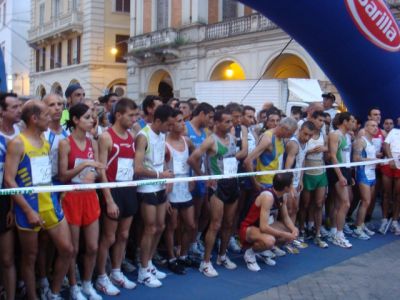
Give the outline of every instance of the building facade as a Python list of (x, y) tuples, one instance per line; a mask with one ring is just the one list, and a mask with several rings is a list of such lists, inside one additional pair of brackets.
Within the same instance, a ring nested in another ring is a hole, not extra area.
[[(195, 96), (195, 83), (201, 81), (224, 80), (268, 79), (285, 78), (311, 78), (319, 80), (324, 90), (335, 90), (326, 76), (307, 52), (296, 41), (291, 41), (289, 36), (264, 16), (236, 1), (229, 0), (131, 0), (131, 36), (128, 49), (128, 95), (140, 101), (148, 94), (159, 94), (167, 98), (173, 95), (183, 99)], [(276, 59), (280, 52), (289, 43), (283, 55)]]
[(126, 81), (126, 59), (127, 43), (129, 36), (130, 2), (125, 0), (31, 0), (31, 27), (28, 33), (28, 40), (31, 47), (31, 67), (30, 79), (32, 95), (43, 96), (48, 93), (53, 92), (63, 94), (69, 84), (78, 82), (84, 87), (87, 97), (95, 99), (109, 90), (117, 91), (121, 95), (125, 93)]
[(29, 95), (29, 82), (30, 50), (27, 41), (27, 32), (30, 26), (29, 0), (21, 0), (17, 1), (9, 0), (0, 0), (0, 47), (4, 56), (5, 67), (7, 76), (7, 90), (12, 91), (20, 95)]

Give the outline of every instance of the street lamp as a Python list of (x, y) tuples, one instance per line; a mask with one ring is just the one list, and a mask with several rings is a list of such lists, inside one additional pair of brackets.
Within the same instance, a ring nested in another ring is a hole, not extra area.
[(111, 54), (115, 56), (116, 54), (117, 56), (118, 51), (119, 50), (115, 47), (112, 47), (111, 50)]

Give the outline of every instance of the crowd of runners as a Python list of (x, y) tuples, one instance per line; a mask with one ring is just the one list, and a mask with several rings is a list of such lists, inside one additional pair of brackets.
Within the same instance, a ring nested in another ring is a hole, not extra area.
[[(353, 116), (351, 112), (337, 112), (333, 105), (336, 97), (331, 93), (322, 94), (322, 102), (310, 103), (305, 112), (296, 106), (288, 116), (268, 102), (259, 113), (252, 107), (235, 103), (214, 107), (208, 103), (199, 103), (194, 97), (184, 102), (174, 98), (165, 103), (158, 96), (146, 96), (140, 107), (133, 101), (111, 93), (95, 101), (85, 98), (84, 88), (75, 83), (65, 90), (65, 100), (58, 94), (48, 94), (42, 99), (22, 102), (15, 93), (0, 94), (0, 180), (3, 189), (38, 186), (117, 182), (147, 179), (155, 179), (152, 184), (93, 190), (73, 190), (65, 192), (0, 195), (0, 251), (1, 285), (7, 300), (22, 297), (29, 299), (61, 299), (60, 291), (67, 287), (70, 299), (102, 299), (102, 295), (118, 295), (121, 289), (135, 289), (136, 283), (125, 275), (137, 267), (137, 282), (151, 288), (160, 287), (167, 274), (159, 269), (161, 265), (178, 275), (184, 275), (187, 268), (196, 268), (207, 277), (217, 277), (219, 268), (236, 269), (238, 265), (228, 257), (242, 253), (248, 269), (255, 272), (260, 270), (259, 261), (274, 267), (277, 258), (288, 253), (297, 254), (311, 242), (322, 249), (332, 245), (344, 248), (352, 248), (348, 236), (364, 240), (372, 239), (375, 233), (400, 235), (398, 220), (400, 211), (400, 129), (395, 129), (393, 119), (381, 120), (381, 112), (378, 107), (371, 107), (367, 116)], [(203, 181), (179, 181), (167, 184), (161, 179), (199, 176), (203, 175), (225, 175), (223, 179)], [(370, 223), (376, 198), (381, 199), (382, 221), (375, 229)], [(290, 170), (282, 173), (243, 177), (235, 175), (241, 172)], [(343, 166), (326, 169), (326, 165), (347, 164), (358, 161), (357, 167)], [(386, 163), (367, 163), (382, 158), (394, 158)], [(297, 168), (311, 167), (304, 171)]]

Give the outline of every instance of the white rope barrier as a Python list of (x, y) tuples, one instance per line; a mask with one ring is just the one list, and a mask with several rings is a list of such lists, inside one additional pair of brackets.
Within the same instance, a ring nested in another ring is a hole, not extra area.
[(368, 161), (347, 163), (314, 167), (305, 167), (292, 169), (288, 169), (268, 171), (259, 171), (233, 174), (213, 175), (209, 175), (189, 177), (183, 177), (163, 179), (149, 179), (132, 181), (116, 182), (81, 184), (55, 185), (4, 189), (0, 190), (0, 195), (32, 194), (33, 193), (58, 192), (77, 191), (110, 188), (133, 187), (147, 185), (164, 184), (180, 182), (205, 181), (233, 178), (249, 177), (253, 176), (270, 175), (282, 173), (302, 171), (343, 167), (348, 168), (360, 166), (387, 163), (396, 159), (392, 158), (388, 159), (381, 159)]

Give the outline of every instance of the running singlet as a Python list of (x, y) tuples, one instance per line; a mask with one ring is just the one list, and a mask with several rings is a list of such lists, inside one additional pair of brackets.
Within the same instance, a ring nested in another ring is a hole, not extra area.
[[(272, 152), (264, 152), (257, 158), (256, 167), (256, 171), (265, 171), (278, 170), (282, 168), (283, 157), (284, 149), (284, 145), (282, 140), (277, 138), (270, 129), (263, 134), (270, 137), (272, 141)], [(260, 183), (265, 184), (272, 185), (274, 175), (270, 174), (264, 175), (257, 176), (257, 179)], [(262, 136), (260, 139), (261, 140)]]
[[(259, 220), (260, 216), (261, 206), (257, 206), (255, 201), (254, 201), (251, 206), (244, 220), (242, 221), (241, 226), (246, 228), (252, 226), (258, 227), (259, 225)], [(280, 209), (282, 205), (282, 199), (284, 198), (278, 198), (275, 193), (271, 190), (266, 190), (262, 193), (268, 193), (272, 195), (274, 199), (273, 205), (272, 206), (270, 210), (270, 213), (268, 222), (269, 224), (273, 223), (273, 219), (270, 217), (273, 217), (275, 221), (276, 220)]]
[[(320, 153), (311, 153), (306, 155), (305, 160), (305, 167), (311, 167), (322, 166), (325, 164), (324, 161), (324, 156), (323, 152), (318, 152)], [(318, 147), (323, 147), (325, 144), (324, 133), (323, 135), (322, 129), (321, 131), (318, 138), (316, 139), (312, 138), (308, 141), (307, 146), (307, 151), (310, 151)], [(313, 169), (311, 170), (306, 170), (304, 173), (308, 175), (321, 175), (326, 171), (323, 169)]]
[(391, 153), (393, 158), (395, 158), (394, 162), (395, 162), (397, 170), (398, 169), (400, 169), (400, 129), (394, 128), (389, 132), (389, 133), (385, 140), (385, 143), (389, 144)]
[[(187, 136), (189, 137), (196, 149), (199, 148), (204, 141), (207, 137), (206, 131), (202, 127), (200, 130), (200, 135), (198, 135), (192, 126), (190, 122), (191, 121), (186, 121), (185, 123), (187, 131)], [(202, 158), (201, 169), (204, 173), (205, 172), (204, 161), (205, 161), (204, 156)]]
[[(374, 165), (364, 165), (362, 166), (358, 166), (356, 170), (359, 175), (364, 175), (361, 177), (366, 177), (367, 179), (371, 181), (376, 179), (375, 168), (377, 167)], [(376, 149), (374, 144), (365, 137), (363, 136), (362, 138), (366, 144), (366, 147), (362, 150), (361, 155), (362, 158), (375, 159), (376, 159)]]
[[(72, 136), (67, 136), (70, 144), (70, 151), (68, 155), (68, 168), (69, 170), (73, 169), (83, 162), (88, 161), (94, 161), (94, 153), (91, 140), (86, 137), (85, 149), (81, 150), (76, 143)], [(96, 172), (93, 167), (86, 167), (77, 175), (73, 178), (71, 180), (72, 183), (90, 183), (93, 181), (84, 179), (92, 172)]]
[(233, 174), (237, 174), (238, 166), (238, 162), (235, 156), (236, 152), (236, 142), (235, 138), (230, 134), (228, 134), (229, 139), (229, 143), (227, 147), (214, 133), (211, 135), (215, 142), (216, 153), (212, 155), (207, 156), (208, 160), (208, 164), (209, 170), (211, 175), (220, 175), (224, 174), (227, 175)]
[(339, 135), (339, 143), (337, 151), (336, 156), (337, 159), (339, 164), (344, 163), (350, 163), (351, 145), (351, 138), (349, 134), (343, 135), (343, 134), (340, 130), (336, 130), (336, 131)]
[(372, 141), (373, 144), (376, 150), (376, 154), (377, 153), (381, 152), (383, 143), (384, 143), (385, 138), (383, 134), (383, 131), (378, 126), (378, 130), (377, 133), (373, 136)]
[(59, 142), (63, 139), (69, 136), (69, 132), (67, 130), (63, 129), (62, 129), (61, 133), (55, 133), (49, 128), (44, 134), (45, 139), (47, 140), (50, 145), (50, 159), (52, 167), (52, 178), (54, 179), (58, 174), (58, 150)]
[(108, 128), (107, 131), (111, 137), (112, 143), (112, 149), (107, 158), (106, 174), (108, 182), (123, 181), (132, 181), (134, 173), (134, 159), (135, 155), (134, 140), (131, 134), (127, 132), (128, 136), (125, 140), (119, 137), (112, 128)]
[[(164, 171), (165, 151), (165, 134), (161, 133), (157, 134), (153, 131), (149, 125), (148, 125), (140, 131), (137, 136), (142, 135), (147, 139), (147, 145), (144, 159), (143, 163), (144, 167), (150, 170), (160, 173)], [(155, 184), (153, 185), (142, 185), (137, 188), (138, 193), (152, 193), (160, 191), (165, 189), (165, 184)], [(140, 178), (143, 179), (149, 179), (147, 178)]]
[(6, 138), (5, 140), (4, 136), (0, 135), (0, 188), (4, 187), (3, 186), (4, 170), (4, 165), (5, 161), (7, 144), (6, 143)]
[[(290, 140), (290, 141), (294, 141), (298, 146), (298, 152), (295, 158), (294, 166), (290, 166), (293, 168), (299, 168), (303, 167), (304, 162), (306, 154), (308, 150), (307, 148), (307, 144), (301, 144), (297, 137), (293, 136)], [(293, 175), (293, 185), (296, 189), (300, 183), (301, 171), (295, 171)]]
[[(175, 178), (184, 177), (189, 177), (189, 166), (187, 163), (189, 156), (189, 150), (185, 138), (182, 137), (186, 148), (182, 151), (177, 150), (167, 143), (166, 144), (171, 155), (171, 158), (167, 165), (169, 169), (173, 171)], [(173, 184), (172, 190), (167, 196), (169, 201), (173, 203), (180, 203), (189, 201), (193, 198), (189, 190), (189, 182), (177, 182)]]
[[(24, 148), (24, 154), (18, 166), (16, 178), (15, 179), (18, 187), (29, 187), (41, 185), (51, 185), (51, 165), (49, 157), (50, 149), (50, 145), (46, 140), (42, 139), (43, 144), (41, 148), (35, 148), (22, 133), (19, 136), (23, 142)], [(62, 209), (56, 193), (42, 192), (44, 193), (34, 193), (22, 195), (33, 210), (40, 214), (43, 220), (45, 221), (44, 226), (47, 228), (57, 225), (64, 217)], [(15, 203), (14, 207), (17, 226), (21, 228), (38, 230), (40, 228), (32, 228), (27, 219), (26, 215), (19, 205)]]

